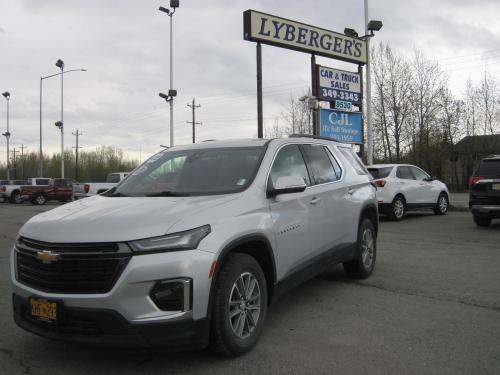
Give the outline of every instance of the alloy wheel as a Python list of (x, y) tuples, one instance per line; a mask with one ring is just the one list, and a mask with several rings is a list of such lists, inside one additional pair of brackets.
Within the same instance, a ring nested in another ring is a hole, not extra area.
[(397, 199), (394, 203), (394, 216), (399, 219), (403, 217), (405, 206), (404, 208), (404, 203), (401, 199)]
[(243, 339), (247, 338), (254, 330), (259, 320), (261, 308), (260, 306), (261, 300), (261, 294), (259, 284), (257, 279), (251, 272), (243, 272), (236, 280), (232, 286), (228, 305), (229, 311), (228, 317), (231, 328), (233, 332), (238, 338)]
[(438, 206), (441, 213), (445, 213), (447, 211), (448, 207), (448, 202), (446, 196), (442, 195), (439, 200)]
[(372, 265), (373, 260), (374, 256), (374, 247), (375, 243), (373, 233), (370, 228), (365, 228), (362, 234), (361, 252), (362, 258), (363, 263), (366, 269), (370, 269)]

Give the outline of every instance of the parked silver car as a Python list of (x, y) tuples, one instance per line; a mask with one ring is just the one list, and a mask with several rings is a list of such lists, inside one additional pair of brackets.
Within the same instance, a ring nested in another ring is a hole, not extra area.
[(11, 261), (15, 321), (20, 327), (45, 337), (79, 342), (175, 348), (203, 348), (210, 344), (216, 351), (228, 356), (242, 355), (254, 346), (262, 330), (269, 304), (289, 289), (341, 262), (348, 275), (358, 278), (367, 278), (375, 267), (378, 220), (376, 192), (365, 167), (350, 146), (328, 140), (309, 137), (293, 137), (288, 139), (213, 141), (171, 148), (154, 155), (118, 186), (101, 195), (77, 201), (35, 216), (22, 227), (12, 252)]

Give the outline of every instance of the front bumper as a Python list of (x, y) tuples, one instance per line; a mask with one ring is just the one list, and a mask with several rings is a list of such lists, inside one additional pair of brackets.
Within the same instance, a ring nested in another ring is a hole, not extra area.
[(14, 294), (13, 297), (14, 319), (17, 325), (26, 330), (43, 337), (58, 340), (76, 342), (87, 344), (98, 344), (121, 347), (158, 347), (173, 350), (201, 349), (207, 346), (209, 338), (209, 322), (207, 318), (196, 320), (192, 319), (192, 315), (188, 313), (164, 322), (157, 322), (153, 321), (140, 323), (132, 323), (128, 321), (116, 311), (104, 309), (93, 309), (64, 307), (60, 320), (57, 324), (36, 320), (30, 317), (28, 299)]
[[(30, 331), (46, 337), (84, 342), (120, 343), (124, 336), (130, 339), (134, 346), (163, 346), (162, 339), (168, 345), (170, 338), (174, 341), (183, 337), (184, 332), (189, 345), (192, 339), (199, 344), (199, 331), (206, 323), (211, 283), (209, 275), (211, 265), (217, 255), (205, 251), (189, 250), (132, 256), (113, 287), (109, 292), (98, 294), (68, 294), (43, 292), (19, 282), (16, 277), (16, 256), (14, 250), (11, 256), (12, 284), (14, 296), (15, 318), (17, 324)], [(29, 296), (62, 302), (64, 309), (62, 317), (76, 315), (79, 321), (88, 316), (90, 320), (97, 322), (102, 332), (92, 337), (77, 335), (30, 320), (25, 313)], [(174, 278), (188, 278), (192, 280), (192, 305), (190, 311), (161, 311), (150, 297), (150, 292), (158, 281)], [(154, 335), (156, 331), (163, 332), (157, 339)]]

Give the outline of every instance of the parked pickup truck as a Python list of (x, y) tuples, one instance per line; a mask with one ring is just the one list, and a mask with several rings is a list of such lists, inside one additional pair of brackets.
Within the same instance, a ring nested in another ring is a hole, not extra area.
[(94, 182), (96, 183), (75, 183), (73, 186), (73, 196), (75, 200), (78, 199), (88, 197), (105, 192), (115, 186), (125, 178), (130, 172), (118, 172), (108, 174), (106, 178), (106, 182), (100, 183)]
[(26, 181), (22, 180), (2, 180), (0, 183), (0, 201), (5, 202), (3, 201), (8, 201), (11, 203), (22, 203), (20, 191), (21, 186), (26, 184)]
[(56, 200), (63, 202), (71, 201), (73, 192), (72, 186), (73, 184), (72, 180), (58, 178), (54, 179), (48, 179), (48, 185), (36, 185), (37, 179), (31, 179), (30, 184), (21, 187), (21, 197), (23, 201), (29, 201), (35, 205), (43, 205), (50, 200)]

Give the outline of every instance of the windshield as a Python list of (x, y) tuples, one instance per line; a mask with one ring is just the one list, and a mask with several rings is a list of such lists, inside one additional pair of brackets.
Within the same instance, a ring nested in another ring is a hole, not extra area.
[(115, 189), (110, 190), (106, 196), (186, 196), (235, 193), (246, 189), (253, 181), (265, 149), (264, 147), (237, 147), (233, 148), (201, 149), (177, 151), (164, 151), (155, 155), (135, 170)]

